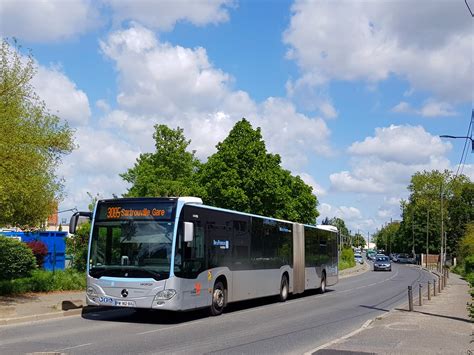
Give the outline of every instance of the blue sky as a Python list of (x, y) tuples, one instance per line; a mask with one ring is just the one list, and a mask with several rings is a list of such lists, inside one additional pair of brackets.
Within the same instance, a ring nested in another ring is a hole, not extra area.
[[(32, 83), (50, 110), (69, 123), (76, 131), (77, 150), (65, 158), (57, 173), (64, 178), (67, 195), (59, 209), (87, 208), (88, 192), (106, 197), (125, 192), (127, 186), (118, 175), (131, 167), (139, 154), (153, 149), (152, 126), (158, 123), (182, 127), (200, 159), (205, 160), (240, 117), (247, 117), (255, 127), (260, 126), (269, 151), (282, 155), (283, 165), (312, 185), (320, 203), (318, 207), (322, 217), (342, 217), (353, 231), (373, 232), (385, 222), (400, 218), (399, 200), (408, 196), (406, 188), (413, 173), (418, 170), (457, 169), (464, 142), (439, 139), (440, 134), (466, 135), (472, 108), (473, 48), (472, 21), (464, 3), (446, 0), (430, 1), (249, 1), (216, 0), (166, 1), (71, 0), (67, 1), (0, 0), (0, 32), (3, 37), (16, 37), (24, 48), (31, 48), (39, 70)], [(469, 154), (462, 172), (474, 179), (473, 155)]]

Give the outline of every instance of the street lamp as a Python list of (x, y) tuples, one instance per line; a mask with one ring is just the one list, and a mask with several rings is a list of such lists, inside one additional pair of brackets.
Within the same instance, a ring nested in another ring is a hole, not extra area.
[(438, 137), (444, 138), (461, 139), (467, 139), (471, 140), (471, 146), (472, 144), (471, 151), (472, 152), (474, 152), (474, 139), (472, 137), (466, 136), (459, 136), (445, 135), (441, 135)]

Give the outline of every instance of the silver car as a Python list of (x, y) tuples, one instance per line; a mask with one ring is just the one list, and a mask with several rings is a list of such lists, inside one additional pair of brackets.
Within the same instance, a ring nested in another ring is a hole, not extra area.
[(374, 271), (384, 270), (391, 271), (391, 262), (388, 256), (376, 256), (374, 263)]

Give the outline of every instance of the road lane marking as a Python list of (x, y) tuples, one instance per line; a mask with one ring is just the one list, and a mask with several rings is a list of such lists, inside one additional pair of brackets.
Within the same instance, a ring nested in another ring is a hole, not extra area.
[(68, 347), (52, 351), (54, 352), (58, 352), (66, 350), (75, 349), (81, 347), (83, 347), (88, 346), (94, 344), (92, 343), (84, 343), (86, 344), (75, 345), (77, 346)]
[(182, 327), (190, 325), (192, 325), (203, 322), (205, 320), (203, 319), (204, 320), (199, 320), (185, 323), (169, 327), (164, 328), (160, 328), (147, 331), (138, 333), (135, 333), (135, 335), (142, 335), (156, 332), (160, 331), (164, 331), (168, 330)]

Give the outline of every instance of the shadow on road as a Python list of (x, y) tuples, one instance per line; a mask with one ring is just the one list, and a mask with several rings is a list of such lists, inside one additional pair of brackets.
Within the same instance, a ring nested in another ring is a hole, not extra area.
[[(180, 312), (176, 312), (160, 310), (101, 307), (93, 306), (88, 306), (83, 308), (82, 314), (82, 318), (95, 321), (106, 321), (131, 323), (161, 324), (166, 325), (179, 324), (209, 317), (209, 308)], [(279, 303), (278, 298), (273, 296), (232, 303), (225, 307), (224, 314), (229, 314), (240, 311)], [(288, 301), (314, 296), (318, 294), (317, 290), (312, 290), (296, 295), (291, 295)], [(326, 292), (329, 293), (333, 291), (327, 289)]]
[[(444, 315), (426, 312), (423, 312), (414, 310), (410, 313), (417, 313), (425, 315), (443, 318), (446, 318), (455, 320), (468, 323), (472, 323), (472, 321), (471, 320), (462, 318)], [(409, 310), (398, 308), (396, 308), (397, 311), (406, 312), (410, 312)]]

